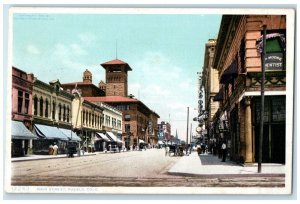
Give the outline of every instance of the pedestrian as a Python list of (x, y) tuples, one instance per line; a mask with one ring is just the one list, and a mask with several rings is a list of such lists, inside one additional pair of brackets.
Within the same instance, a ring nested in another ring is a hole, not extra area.
[(56, 143), (54, 143), (53, 150), (53, 155), (57, 155), (58, 153), (58, 145), (57, 147)]
[(167, 144), (165, 147), (165, 155), (166, 157), (169, 152), (169, 146)]
[(226, 160), (227, 152), (227, 148), (226, 143), (224, 140), (221, 147), (222, 151), (222, 162), (225, 162)]
[(49, 155), (53, 155), (53, 145), (51, 144), (48, 149), (48, 151)]

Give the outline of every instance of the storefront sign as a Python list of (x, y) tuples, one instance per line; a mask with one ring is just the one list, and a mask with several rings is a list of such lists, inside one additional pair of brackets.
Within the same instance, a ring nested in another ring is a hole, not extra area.
[(265, 69), (266, 71), (281, 70), (283, 69), (283, 54), (281, 53), (268, 53), (270, 54), (266, 54), (265, 61)]

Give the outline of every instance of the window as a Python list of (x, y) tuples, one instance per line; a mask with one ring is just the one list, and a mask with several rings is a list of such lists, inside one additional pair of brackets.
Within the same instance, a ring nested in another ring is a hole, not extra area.
[(34, 115), (37, 115), (38, 103), (38, 99), (35, 95), (34, 100)]
[(59, 106), (59, 120), (61, 120), (62, 107), (60, 103)]
[(25, 114), (28, 114), (29, 110), (29, 99), (30, 101), (29, 97), (29, 93), (25, 93)]
[(91, 125), (91, 113), (89, 113), (89, 125)]
[(56, 110), (56, 105), (54, 101), (52, 104), (52, 119), (55, 120), (55, 115), (56, 111), (55, 108)]
[(106, 114), (105, 118), (105, 122), (106, 126), (110, 126), (110, 116), (107, 116)]
[(92, 116), (92, 126), (94, 126), (94, 114), (92, 114), (91, 118)]
[(130, 124), (125, 124), (125, 131), (126, 133), (130, 133)]
[(43, 99), (41, 96), (40, 101), (40, 116), (43, 117)]
[(48, 117), (48, 108), (49, 104), (48, 99), (46, 99), (45, 104), (45, 117)]
[(112, 127), (115, 128), (116, 128), (117, 123), (116, 125), (116, 119), (114, 118), (112, 118)]
[(64, 103), (63, 108), (63, 121), (66, 121), (66, 107)]
[(18, 91), (18, 112), (21, 113), (22, 112), (23, 100), (23, 92), (22, 91)]
[(119, 120), (117, 120), (117, 129), (121, 129), (121, 121)]
[(130, 117), (131, 118), (129, 114), (127, 114), (124, 116), (125, 120), (126, 121), (130, 121)]
[(69, 122), (70, 118), (70, 110), (68, 105), (67, 107), (67, 122)]
[(82, 111), (82, 123), (85, 124), (85, 111)]

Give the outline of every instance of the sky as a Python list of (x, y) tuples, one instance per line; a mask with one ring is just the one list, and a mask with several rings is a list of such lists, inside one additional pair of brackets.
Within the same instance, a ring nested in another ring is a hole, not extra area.
[(117, 58), (129, 64), (132, 70), (128, 75), (128, 93), (132, 94), (160, 116), (159, 121), (170, 121), (172, 134), (175, 135), (177, 130), (179, 139), (185, 139), (187, 132), (187, 107), (189, 107), (189, 135), (191, 125), (194, 136), (197, 123), (191, 120), (198, 115), (198, 88), (197, 73), (202, 70), (204, 59), (205, 44), (210, 39), (217, 38), (222, 15), (184, 14), (94, 14), (88, 13), (84, 14), (68, 13), (14, 13), (13, 20), (13, 56), (13, 65), (29, 73), (33, 73), (38, 79), (47, 83), (57, 78), (62, 83), (82, 81), (83, 72), (87, 69), (93, 73), (93, 82), (96, 86), (101, 80), (105, 81), (105, 73), (100, 64)]

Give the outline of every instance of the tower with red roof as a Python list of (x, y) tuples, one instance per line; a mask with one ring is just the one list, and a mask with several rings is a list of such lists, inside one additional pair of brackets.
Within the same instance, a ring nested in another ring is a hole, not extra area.
[(101, 65), (106, 71), (106, 96), (120, 96), (127, 97), (128, 95), (128, 71), (132, 71), (131, 67), (127, 63), (117, 59), (111, 61), (109, 61), (102, 64)]

